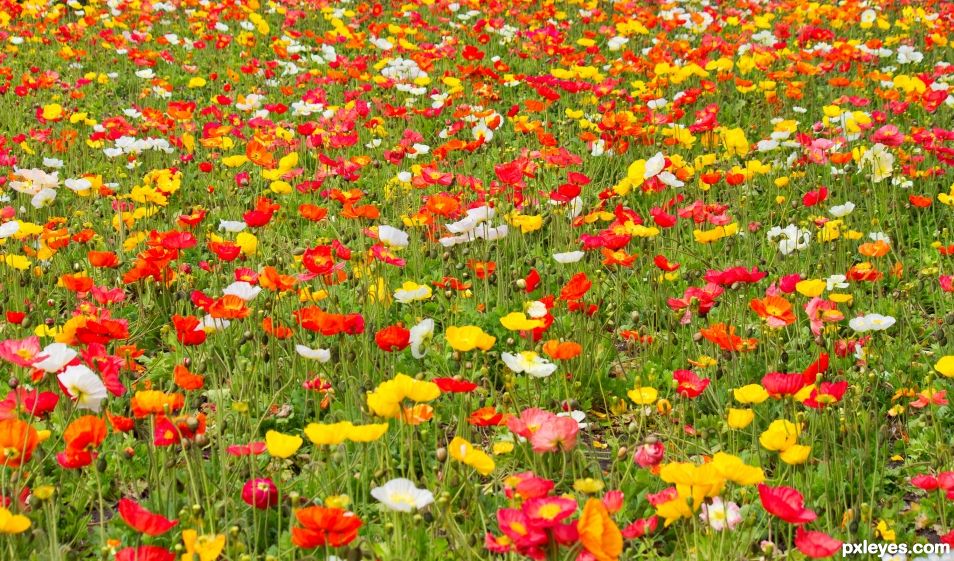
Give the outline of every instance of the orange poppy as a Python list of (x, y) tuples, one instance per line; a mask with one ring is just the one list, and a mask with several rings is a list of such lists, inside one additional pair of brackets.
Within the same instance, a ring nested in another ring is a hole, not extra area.
[(276, 268), (270, 266), (266, 266), (259, 275), (259, 285), (266, 289), (280, 292), (293, 289), (297, 279), (293, 276), (281, 275)]
[(245, 318), (250, 314), (251, 310), (245, 305), (245, 300), (235, 295), (229, 294), (217, 299), (213, 302), (209, 309), (209, 314), (216, 319), (225, 319), (229, 320)]
[(72, 274), (61, 275), (59, 279), (58, 285), (63, 287), (73, 292), (82, 293), (89, 292), (93, 286), (93, 279), (83, 274), (72, 275)]
[(118, 266), (119, 262), (117, 255), (113, 252), (109, 251), (89, 251), (86, 255), (91, 266), (98, 268), (114, 268)]
[(554, 360), (569, 360), (581, 354), (582, 350), (582, 346), (575, 342), (570, 341), (562, 342), (555, 340), (548, 340), (543, 346), (543, 351)]
[(591, 497), (586, 503), (577, 523), (578, 532), (581, 545), (598, 561), (616, 561), (621, 553), (623, 544), (622, 533), (610, 517), (606, 508), (600, 500)]
[(871, 258), (881, 257), (890, 252), (890, 247), (884, 240), (876, 240), (878, 241), (865, 243), (860, 246), (858, 250), (861, 255)]
[(184, 405), (184, 398), (183, 394), (177, 393), (167, 394), (157, 390), (138, 391), (130, 400), (130, 406), (136, 418), (142, 418), (152, 415), (159, 415), (168, 414), (180, 410)]
[(796, 321), (796, 317), (791, 305), (787, 300), (779, 296), (768, 296), (761, 299), (752, 299), (749, 307), (761, 317), (766, 320), (771, 327), (776, 328), (792, 324)]
[(175, 385), (181, 389), (189, 391), (190, 390), (197, 390), (204, 387), (204, 376), (191, 372), (186, 366), (179, 364), (174, 367), (173, 373)]
[(38, 433), (32, 425), (16, 418), (0, 420), (0, 466), (13, 467), (18, 467), (30, 459), (39, 441)]

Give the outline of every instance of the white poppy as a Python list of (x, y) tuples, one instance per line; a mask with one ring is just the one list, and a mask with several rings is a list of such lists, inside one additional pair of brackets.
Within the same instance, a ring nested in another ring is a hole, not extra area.
[(509, 369), (515, 373), (525, 373), (533, 377), (540, 378), (548, 377), (556, 371), (557, 365), (552, 363), (541, 357), (536, 353), (531, 351), (525, 351), (517, 354), (505, 353), (501, 353), (501, 358)]
[(262, 288), (243, 281), (235, 281), (223, 290), (223, 295), (233, 295), (238, 297), (247, 302), (252, 300), (261, 292)]
[(77, 352), (64, 343), (50, 343), (37, 355), (42, 358), (33, 364), (34, 368), (41, 369), (49, 373), (57, 372), (67, 365), (77, 356)]
[(855, 204), (850, 201), (846, 201), (845, 203), (831, 207), (828, 212), (834, 217), (837, 218), (841, 218), (846, 216), (852, 213), (855, 208)]
[(296, 352), (301, 356), (308, 359), (315, 360), (321, 363), (329, 362), (331, 358), (331, 353), (329, 349), (313, 349), (304, 345), (296, 344), (295, 347)]
[(0, 224), (0, 239), (4, 239), (14, 235), (19, 231), (20, 227), (19, 221), (15, 220)]
[(402, 512), (408, 512), (426, 507), (435, 501), (431, 491), (417, 488), (412, 481), (404, 478), (395, 478), (382, 485), (371, 490), (371, 495), (389, 509)]
[(233, 221), (221, 220), (217, 229), (232, 233), (237, 233), (242, 231), (246, 229), (247, 225), (244, 221)]
[(409, 244), (409, 236), (406, 232), (388, 225), (379, 225), (377, 228), (378, 239), (383, 243), (389, 246), (399, 248), (406, 248)]
[(575, 263), (581, 260), (585, 256), (585, 252), (577, 250), (579, 251), (574, 251), (554, 254), (552, 255), (553, 259), (562, 264), (566, 264)]
[(426, 341), (432, 337), (434, 332), (435, 326), (434, 320), (429, 318), (425, 318), (411, 328), (409, 338), (412, 355), (415, 359), (420, 359), (424, 357), (426, 353), (422, 348)]
[(107, 397), (107, 390), (101, 379), (94, 372), (84, 365), (75, 365), (69, 367), (57, 377), (60, 383), (67, 393), (74, 401), (78, 409), (86, 409), (96, 412), (100, 411), (102, 403)]
[(873, 313), (862, 316), (853, 318), (849, 322), (849, 326), (857, 332), (878, 331), (882, 331), (888, 329), (896, 323), (896, 318), (889, 316), (884, 316), (880, 314)]

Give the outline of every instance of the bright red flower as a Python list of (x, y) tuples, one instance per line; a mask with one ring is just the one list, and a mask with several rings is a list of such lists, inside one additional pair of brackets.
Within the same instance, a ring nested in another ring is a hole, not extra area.
[(637, 539), (645, 535), (648, 535), (654, 533), (658, 525), (658, 519), (655, 515), (648, 518), (638, 519), (622, 529), (622, 534), (625, 539)]
[(188, 346), (201, 344), (206, 340), (207, 334), (203, 329), (198, 329), (200, 322), (195, 316), (184, 316), (174, 315), (172, 319), (176, 334), (177, 340), (184, 345)]
[(135, 501), (127, 498), (122, 498), (118, 504), (118, 511), (124, 522), (138, 532), (153, 536), (158, 536), (166, 533), (178, 524), (178, 520), (171, 520), (161, 515), (153, 513), (143, 507)]
[(453, 378), (436, 378), (431, 381), (437, 384), (441, 391), (447, 393), (469, 393), (478, 387), (478, 384), (465, 380), (457, 380)]
[(379, 348), (387, 352), (399, 351), (404, 349), (409, 345), (410, 339), (410, 331), (402, 326), (398, 325), (392, 325), (379, 330), (375, 335), (375, 341)]
[(939, 486), (939, 482), (936, 477), (928, 474), (919, 474), (911, 479), (912, 485), (926, 491), (931, 491), (936, 490)]
[(699, 378), (696, 374), (689, 370), (676, 370), (673, 374), (673, 378), (678, 384), (676, 391), (683, 396), (691, 399), (699, 396), (706, 388), (710, 384), (710, 379), (706, 378)]
[(762, 377), (761, 384), (772, 397), (780, 397), (788, 395), (795, 395), (806, 385), (802, 374), (794, 373), (788, 373), (772, 372)]
[(758, 490), (760, 499), (764, 509), (771, 514), (789, 523), (798, 525), (810, 522), (817, 518), (816, 513), (804, 507), (804, 496), (794, 488), (784, 486), (772, 487), (759, 483)]
[(830, 557), (840, 550), (843, 542), (832, 537), (822, 532), (814, 531), (806, 531), (801, 527), (797, 527), (795, 535), (794, 542), (797, 549), (810, 558), (817, 559)]
[(115, 557), (115, 561), (174, 561), (176, 557), (174, 553), (162, 547), (150, 545), (135, 547), (128, 547), (118, 551)]

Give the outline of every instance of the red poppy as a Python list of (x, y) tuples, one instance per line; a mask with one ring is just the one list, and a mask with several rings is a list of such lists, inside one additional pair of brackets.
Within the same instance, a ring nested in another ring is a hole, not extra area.
[(815, 383), (816, 380), (819, 374), (823, 374), (828, 370), (829, 364), (829, 355), (826, 353), (821, 353), (818, 359), (807, 367), (802, 373), (802, 376), (806, 385)]
[(761, 384), (772, 397), (781, 397), (787, 395), (795, 395), (806, 385), (802, 374), (794, 373), (788, 373), (772, 372), (765, 375), (761, 380)]
[(643, 536), (654, 533), (658, 525), (658, 516), (652, 516), (650, 517), (636, 520), (621, 530), (623, 537), (627, 539), (637, 539)]
[(832, 404), (839, 402), (842, 398), (848, 387), (847, 381), (834, 382), (836, 383), (826, 382), (822, 382), (803, 403), (807, 406), (816, 409), (820, 409)]
[(758, 492), (764, 509), (771, 514), (791, 524), (803, 524), (815, 520), (818, 516), (812, 511), (805, 508), (803, 495), (793, 488), (784, 486), (772, 487), (759, 483)]
[(387, 352), (399, 351), (404, 349), (409, 345), (410, 339), (410, 331), (402, 326), (398, 325), (392, 325), (379, 330), (375, 335), (375, 341), (379, 348)]
[(830, 557), (841, 549), (843, 542), (832, 537), (822, 532), (814, 531), (806, 531), (801, 527), (797, 527), (794, 540), (796, 548), (809, 558), (817, 559)]
[(245, 445), (231, 445), (227, 447), (227, 451), (230, 455), (237, 456), (259, 455), (263, 453), (268, 449), (265, 442), (258, 441)]
[(673, 374), (673, 379), (678, 383), (676, 392), (685, 397), (692, 398), (698, 397), (707, 387), (711, 380), (707, 378), (699, 378), (696, 374), (689, 370), (676, 370)]
[(302, 257), (302, 263), (308, 271), (316, 275), (322, 275), (330, 273), (334, 269), (335, 263), (331, 245), (320, 245), (315, 247), (306, 249)]
[(241, 247), (233, 242), (229, 241), (219, 242), (209, 241), (207, 247), (222, 261), (230, 262), (238, 258), (241, 253)]
[(26, 312), (14, 311), (7, 311), (5, 315), (6, 315), (6, 320), (10, 323), (18, 325), (22, 323), (26, 316)]
[(200, 324), (198, 318), (191, 316), (184, 316), (174, 315), (172, 319), (176, 334), (177, 340), (184, 345), (189, 346), (202, 344), (206, 339), (207, 335), (203, 329), (197, 329)]
[(46, 391), (29, 390), (20, 385), (16, 390), (11, 390), (3, 401), (0, 401), (0, 419), (14, 418), (19, 410), (35, 417), (43, 417), (54, 410), (59, 400), (59, 395), (55, 393)]
[(919, 474), (911, 479), (912, 485), (926, 491), (931, 491), (936, 490), (939, 486), (939, 482), (936, 477), (928, 474)]
[(654, 258), (654, 265), (661, 270), (667, 272), (673, 272), (679, 269), (681, 265), (678, 263), (671, 263), (665, 256), (661, 255), (656, 255)]
[(138, 532), (146, 534), (150, 536), (159, 536), (169, 531), (178, 524), (178, 520), (171, 520), (161, 515), (153, 513), (148, 510), (133, 500), (126, 498), (122, 498), (118, 504), (118, 511), (124, 522)]
[(825, 201), (828, 197), (829, 192), (826, 187), (822, 186), (817, 190), (806, 193), (802, 198), (803, 205), (806, 207), (813, 207)]
[(528, 293), (533, 292), (540, 283), (541, 278), (539, 274), (536, 269), (532, 269), (524, 279), (525, 285), (524, 290)]
[(175, 554), (166, 549), (159, 546), (148, 545), (136, 547), (128, 547), (116, 552), (115, 561), (174, 561), (176, 557)]
[(197, 241), (194, 235), (188, 232), (174, 231), (159, 233), (160, 243), (163, 248), (176, 250), (187, 249), (195, 246)]
[(465, 380), (457, 380), (453, 378), (436, 378), (432, 380), (442, 392), (455, 393), (469, 393), (478, 387), (478, 384)]
[(723, 286), (730, 286), (737, 283), (755, 283), (766, 277), (767, 273), (760, 271), (755, 267), (748, 269), (741, 267), (733, 267), (722, 271), (712, 270), (708, 270), (704, 276), (704, 281)]
[(135, 426), (135, 420), (132, 418), (113, 414), (107, 411), (106, 416), (113, 430), (119, 432), (130, 432)]
[(340, 547), (348, 544), (356, 538), (359, 529), (363, 524), (361, 519), (353, 513), (342, 509), (314, 506), (301, 509), (294, 514), (301, 526), (292, 528), (292, 540), (295, 545), (302, 548), (333, 547)]

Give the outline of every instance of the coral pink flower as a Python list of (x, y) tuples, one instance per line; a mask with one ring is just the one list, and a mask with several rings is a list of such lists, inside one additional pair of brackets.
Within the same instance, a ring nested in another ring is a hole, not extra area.
[(569, 451), (575, 446), (579, 427), (577, 421), (569, 417), (560, 417), (555, 415), (545, 423), (529, 439), (534, 452), (552, 452), (560, 448), (564, 451)]
[(31, 368), (33, 364), (43, 357), (39, 356), (41, 350), (39, 337), (32, 336), (21, 340), (11, 339), (0, 342), (0, 358), (19, 366), (26, 368)]

